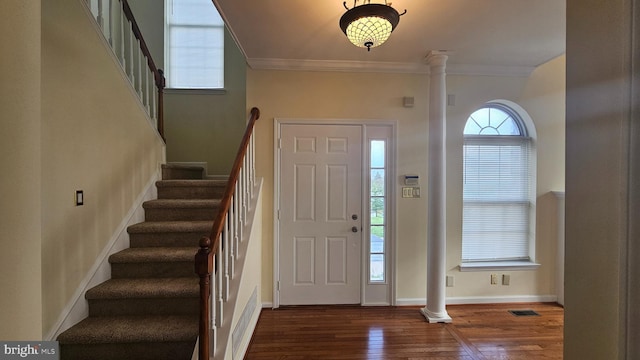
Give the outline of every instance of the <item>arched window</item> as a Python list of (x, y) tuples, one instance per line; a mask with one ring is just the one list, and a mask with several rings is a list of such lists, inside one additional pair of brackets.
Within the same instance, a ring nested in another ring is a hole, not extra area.
[(535, 212), (535, 184), (534, 149), (529, 130), (518, 111), (499, 102), (490, 102), (470, 115), (464, 128), (463, 211), (462, 263), (485, 262), (528, 262), (533, 260)]

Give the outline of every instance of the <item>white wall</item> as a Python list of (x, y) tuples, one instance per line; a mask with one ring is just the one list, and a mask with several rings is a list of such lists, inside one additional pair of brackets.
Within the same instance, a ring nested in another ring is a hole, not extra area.
[[(258, 174), (264, 177), (266, 189), (273, 188), (273, 118), (314, 119), (378, 119), (398, 121), (398, 152), (397, 175), (416, 174), (427, 180), (428, 79), (426, 75), (400, 74), (312, 72), (251, 70), (247, 73), (247, 105), (261, 108), (262, 115), (257, 124), (257, 142)], [(494, 99), (505, 99), (523, 103), (534, 102), (537, 96), (562, 97), (556, 91), (554, 82), (549, 89), (535, 84), (544, 83), (546, 77), (565, 76), (557, 71), (562, 67), (554, 63), (547, 69), (543, 68), (529, 79), (521, 77), (448, 76), (448, 93), (456, 95), (456, 106), (448, 106), (448, 154), (447, 269), (456, 276), (456, 287), (446, 289), (448, 297), (543, 296), (553, 294), (553, 268), (555, 259), (552, 251), (555, 232), (542, 227), (538, 241), (540, 260), (544, 262), (540, 270), (512, 273), (512, 286), (490, 286), (488, 273), (459, 273), (456, 268), (460, 261), (461, 215), (462, 129), (468, 115), (485, 102)], [(397, 299), (405, 303), (417, 303), (426, 301), (426, 197), (419, 199), (403, 199), (398, 196), (397, 217)], [(268, 302), (272, 299), (273, 233), (273, 213), (265, 212), (263, 220), (263, 300)], [(539, 197), (551, 190), (564, 190), (558, 188), (564, 181), (564, 172), (540, 173), (539, 181), (545, 186), (538, 191)], [(557, 99), (548, 111), (531, 104), (532, 112), (549, 115), (542, 122), (563, 122), (564, 118)], [(551, 163), (558, 161), (557, 155), (543, 152), (537, 161), (545, 169), (563, 167)], [(538, 137), (546, 142), (561, 141), (553, 129), (540, 131)], [(402, 108), (402, 96), (414, 96), (415, 108)], [(555, 223), (555, 214), (539, 214), (540, 224)], [(266, 208), (273, 208), (273, 194), (267, 192), (264, 199)], [(423, 180), (421, 185), (426, 191), (426, 184)], [(562, 148), (563, 144), (553, 144), (558, 148)]]
[(0, 56), (0, 108), (2, 113), (0, 123), (0, 163), (4, 167), (0, 179), (0, 276), (0, 340), (37, 340), (42, 338), (41, 226), (40, 194), (41, 174), (40, 67), (40, 11), (40, 1), (7, 0), (0, 2), (0, 47), (4, 53)]
[[(76, 0), (42, 1), (42, 138), (42, 195), (41, 199), (42, 219), (42, 330), (47, 334), (64, 308), (148, 182), (159, 171), (159, 164), (164, 162), (164, 144), (147, 118), (115, 61), (109, 54), (80, 1)], [(75, 190), (84, 190), (84, 206), (76, 207), (74, 201)]]
[[(629, 209), (638, 209), (638, 197), (630, 198), (630, 189), (638, 189), (638, 182), (632, 183), (628, 172), (630, 168), (637, 171), (638, 163), (630, 163), (631, 155), (630, 147), (637, 139), (637, 114), (631, 112), (637, 104), (637, 89), (631, 89), (632, 76), (636, 76), (638, 57), (632, 46), (637, 33), (638, 16), (633, 17), (638, 2), (625, 0), (593, 1), (567, 0), (567, 47), (566, 212), (565, 323), (565, 359), (638, 359), (638, 303), (629, 303), (629, 292), (638, 299), (638, 287), (627, 287), (628, 276), (633, 275), (637, 282), (637, 273), (631, 273), (627, 261), (637, 268), (638, 258), (627, 258), (629, 247), (637, 250), (638, 238), (632, 238), (628, 232), (630, 224), (636, 224), (638, 219), (629, 217)], [(635, 319), (635, 333), (624, 334), (628, 319)], [(632, 121), (636, 130), (634, 139), (629, 135)], [(635, 353), (625, 353), (627, 345), (635, 347)], [(628, 317), (627, 310), (634, 312), (636, 317)], [(633, 18), (636, 29), (630, 27)]]
[[(447, 125), (447, 194), (448, 198), (447, 207), (447, 275), (454, 276), (455, 286), (447, 289), (447, 297), (452, 301), (463, 302), (481, 300), (484, 296), (489, 301), (496, 301), (501, 298), (547, 300), (555, 296), (556, 240), (557, 219), (555, 198), (550, 191), (564, 191), (564, 55), (540, 66), (527, 78), (509, 78), (478, 76), (448, 76), (448, 93), (456, 95), (456, 106), (448, 106)], [(490, 271), (460, 272), (457, 267), (461, 259), (462, 215), (462, 165), (463, 129), (469, 115), (486, 102), (495, 99), (509, 100), (518, 104), (531, 116), (537, 132), (536, 147), (537, 152), (536, 251), (535, 261), (541, 264), (540, 269), (528, 271)], [(490, 285), (490, 274), (506, 274), (511, 276), (510, 285)]]

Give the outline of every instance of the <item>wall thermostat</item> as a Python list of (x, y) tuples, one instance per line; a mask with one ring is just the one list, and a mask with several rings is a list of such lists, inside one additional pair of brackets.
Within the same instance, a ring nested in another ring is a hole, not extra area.
[(419, 185), (419, 176), (417, 175), (405, 175), (404, 178), (404, 185), (410, 186), (414, 186)]

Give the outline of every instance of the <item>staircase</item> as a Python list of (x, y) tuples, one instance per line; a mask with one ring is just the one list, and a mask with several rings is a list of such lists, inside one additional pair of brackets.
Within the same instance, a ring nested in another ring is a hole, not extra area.
[(198, 334), (199, 298), (199, 280), (194, 271), (194, 256), (198, 249), (198, 241), (202, 236), (210, 233), (215, 215), (227, 180), (203, 180), (203, 168), (196, 167), (163, 166), (162, 175), (163, 181), (157, 181), (158, 199), (143, 203), (146, 221), (130, 226), (127, 230), (130, 236), (130, 247), (109, 257), (111, 268), (111, 279), (87, 291), (85, 297), (89, 304), (89, 316), (58, 336), (62, 359), (170, 359), (174, 360), (191, 359)]

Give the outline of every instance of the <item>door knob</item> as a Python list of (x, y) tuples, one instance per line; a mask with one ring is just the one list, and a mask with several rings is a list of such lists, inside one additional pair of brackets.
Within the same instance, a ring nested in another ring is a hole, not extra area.
[(353, 214), (351, 218), (353, 219), (351, 220), (357, 220), (358, 219), (358, 215), (357, 214)]
[(358, 232), (358, 228), (355, 226), (354, 225), (351, 229), (351, 230), (353, 233), (357, 233)]

